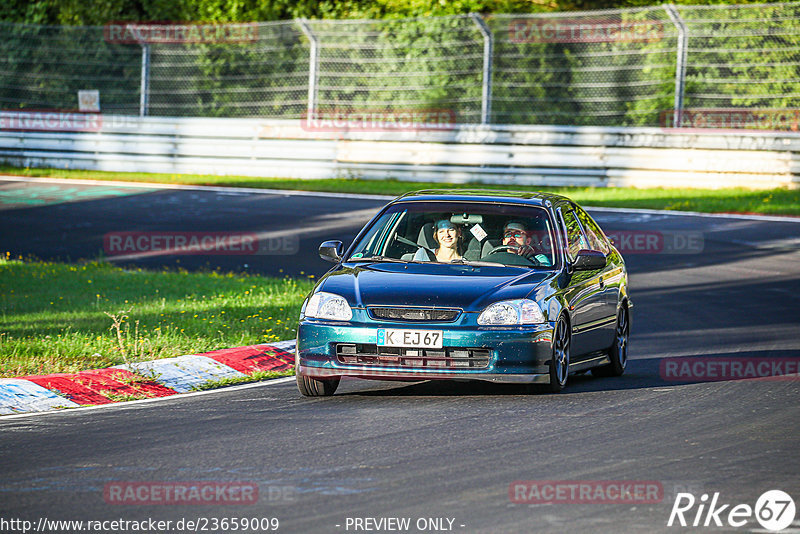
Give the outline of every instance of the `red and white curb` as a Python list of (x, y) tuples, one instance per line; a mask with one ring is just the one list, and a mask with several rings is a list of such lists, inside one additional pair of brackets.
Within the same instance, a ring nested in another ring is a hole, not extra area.
[(285, 371), (293, 369), (295, 340), (269, 344), (255, 345), (214, 351), (198, 355), (187, 355), (75, 373), (61, 373), (45, 375), (34, 375), (0, 380), (0, 415), (50, 411), (57, 409), (107, 404), (132, 399), (163, 397), (191, 391), (212, 381), (248, 376), (257, 371)]

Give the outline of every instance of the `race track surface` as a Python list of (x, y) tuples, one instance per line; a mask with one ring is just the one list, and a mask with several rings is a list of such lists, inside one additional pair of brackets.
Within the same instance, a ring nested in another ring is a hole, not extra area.
[[(201, 395), (25, 417), (0, 418), (0, 518), (96, 520), (209, 520), (228, 518), (279, 518), (278, 532), (304, 533), (448, 531), (470, 533), (571, 532), (693, 532), (699, 529), (666, 526), (678, 491), (718, 497), (718, 503), (730, 505), (720, 517), (724, 523), (732, 505), (754, 505), (764, 491), (781, 488), (800, 505), (800, 383), (797, 376), (773, 379), (715, 380), (698, 376), (678, 380), (663, 370), (673, 360), (789, 363), (800, 359), (800, 266), (799, 223), (589, 210), (609, 233), (643, 232), (658, 235), (701, 237), (702, 251), (637, 250), (626, 253), (634, 302), (630, 360), (626, 375), (616, 379), (573, 376), (563, 394), (531, 393), (523, 387), (465, 383), (344, 381), (333, 398), (303, 399), (291, 381), (220, 390)], [(138, 190), (92, 198), (44, 199), (40, 205), (25, 205), (27, 182), (0, 182), (0, 250), (46, 258), (95, 258), (107, 232), (193, 230), (297, 234), (298, 253), (248, 256), (152, 256), (125, 262), (151, 267), (178, 264), (189, 268), (207, 266), (271, 274), (323, 274), (328, 265), (317, 257), (316, 248), (321, 240), (339, 238), (347, 242), (385, 200), (190, 191)], [(103, 488), (141, 482), (229, 482), (258, 485), (259, 495), (254, 504), (114, 504)], [(656, 502), (535, 504), (512, 502), (514, 481), (573, 481), (651, 482), (663, 489)], [(764, 531), (752, 516), (744, 526), (709, 529), (719, 532)], [(381, 518), (410, 518), (409, 530), (393, 530)], [(691, 524), (699, 508), (696, 504), (685, 516)]]

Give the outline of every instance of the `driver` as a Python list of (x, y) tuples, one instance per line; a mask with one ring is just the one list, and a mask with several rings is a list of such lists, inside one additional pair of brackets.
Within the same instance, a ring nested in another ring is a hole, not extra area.
[(510, 247), (509, 252), (517, 254), (531, 260), (537, 261), (540, 265), (551, 265), (550, 260), (547, 255), (536, 252), (532, 244), (532, 236), (526, 225), (519, 221), (508, 221), (503, 229), (503, 236), (502, 245)]

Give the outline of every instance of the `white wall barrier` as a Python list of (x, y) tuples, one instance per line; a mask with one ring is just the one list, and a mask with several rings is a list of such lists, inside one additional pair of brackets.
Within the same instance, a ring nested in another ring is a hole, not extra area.
[(13, 165), (129, 172), (188, 173), (304, 178), (358, 177), (368, 179), (394, 178), (409, 181), (512, 183), (523, 185), (572, 185), (662, 187), (742, 187), (757, 188), (800, 185), (800, 133), (750, 130), (699, 130), (651, 128), (467, 125), (438, 130), (382, 131), (322, 131), (295, 120), (140, 117), (103, 115), (77, 124), (73, 118), (38, 116), (32, 111), (25, 116), (6, 111), (0, 112), (0, 160)]

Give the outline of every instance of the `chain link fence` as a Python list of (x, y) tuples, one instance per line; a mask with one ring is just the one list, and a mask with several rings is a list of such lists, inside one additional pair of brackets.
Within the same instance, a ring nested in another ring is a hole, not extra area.
[(98, 90), (102, 113), (159, 116), (301, 118), (311, 113), (424, 109), (449, 111), (458, 123), (527, 124), (622, 126), (720, 126), (719, 120), (743, 127), (764, 127), (732, 113), (747, 110), (784, 110), (782, 128), (797, 129), (797, 113), (792, 124), (790, 111), (800, 109), (800, 2), (733, 6), (658, 6), (636, 9), (527, 15), (472, 15), (391, 20), (299, 20), (271, 23), (154, 25), (121, 23), (98, 27), (54, 27), (0, 23), (0, 108), (5, 110), (78, 109), (78, 90)]
[[(793, 112), (793, 124), (783, 125), (797, 131), (800, 102), (800, 2), (727, 7), (695, 6), (681, 7), (679, 11), (687, 32), (685, 106), (689, 111), (709, 109), (719, 110), (758, 109), (775, 113), (785, 111)], [(762, 120), (775, 123), (781, 116), (762, 114)], [(692, 116), (688, 115), (683, 122), (691, 122)], [(727, 119), (735, 120), (737, 116), (732, 113)]]
[(500, 123), (562, 124), (624, 126), (657, 124), (659, 111), (673, 108), (676, 47), (676, 31), (664, 9), (658, 7), (623, 11), (607, 11), (521, 17), (508, 15), (497, 16), (490, 21), (497, 44), (493, 98), (493, 120)]

